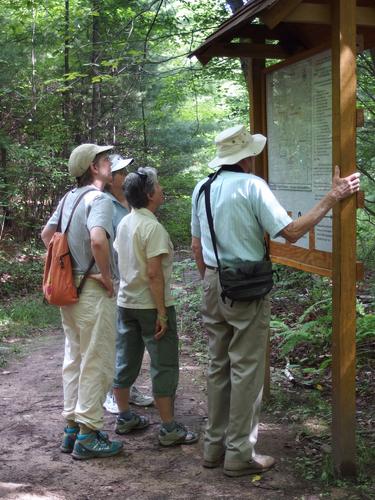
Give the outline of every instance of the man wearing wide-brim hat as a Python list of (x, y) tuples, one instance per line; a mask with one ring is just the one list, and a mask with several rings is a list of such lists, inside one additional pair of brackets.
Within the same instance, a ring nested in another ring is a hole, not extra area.
[(67, 235), (74, 276), (77, 286), (82, 282), (82, 278), (86, 273), (88, 278), (84, 283), (77, 303), (61, 307), (61, 317), (66, 340), (63, 367), (64, 408), (62, 414), (65, 420), (65, 428), (60, 450), (65, 453), (71, 453), (74, 459), (86, 459), (112, 456), (122, 452), (122, 443), (118, 441), (109, 441), (107, 434), (101, 432), (103, 425), (103, 403), (107, 392), (113, 382), (115, 351), (115, 320), (116, 308), (113, 284), (114, 271), (113, 248), (112, 202), (103, 191), (105, 185), (112, 182), (111, 163), (108, 155), (114, 146), (99, 146), (95, 144), (82, 144), (72, 151), (68, 164), (70, 174), (76, 178), (77, 187), (66, 194), (48, 221), (42, 232), (42, 240), (47, 247), (60, 222), (62, 232), (66, 230), (69, 218), (74, 209)]
[(220, 168), (210, 185), (210, 204), (219, 263), (216, 258), (208, 222), (203, 185), (208, 186), (207, 178), (198, 183), (192, 195), (192, 248), (198, 268), (203, 279), (204, 294), (202, 308), (203, 321), (208, 332), (210, 363), (208, 373), (208, 420), (204, 443), (204, 466), (208, 468), (218, 467), (224, 460), (224, 475), (235, 477), (267, 470), (276, 463), (273, 457), (257, 454), (255, 449), (263, 387), (267, 341), (270, 317), (270, 306), (268, 296), (245, 302), (227, 300), (223, 297), (217, 266), (234, 266), (239, 262), (262, 261), (265, 257), (264, 232), (274, 238), (279, 235), (294, 243), (320, 221), (336, 202), (359, 190), (359, 174), (353, 174), (345, 178), (339, 178), (339, 168), (335, 168), (332, 188), (316, 206), (294, 222), (276, 199), (266, 182), (251, 173), (254, 169), (254, 157), (263, 151), (267, 138), (260, 134), (251, 135), (244, 126), (238, 125), (225, 130), (216, 137), (217, 156), (208, 164), (215, 169)]

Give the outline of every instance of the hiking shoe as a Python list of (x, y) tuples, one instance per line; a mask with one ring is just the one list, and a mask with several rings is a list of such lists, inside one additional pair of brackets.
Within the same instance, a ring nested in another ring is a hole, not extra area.
[(121, 435), (126, 434), (134, 430), (140, 430), (145, 428), (149, 426), (149, 421), (148, 417), (138, 415), (132, 412), (131, 419), (127, 420), (123, 418), (117, 417), (115, 428), (115, 432)]
[(94, 458), (101, 458), (110, 457), (118, 454), (122, 451), (123, 443), (119, 441), (110, 441), (107, 434), (99, 431), (98, 431), (83, 435), (78, 434), (74, 446), (72, 453), (73, 459), (84, 460)]
[(103, 405), (104, 408), (109, 412), (113, 414), (117, 414), (119, 413), (119, 409), (114, 395), (113, 393), (108, 393), (106, 397), (106, 399)]
[(195, 433), (186, 429), (186, 427), (181, 424), (176, 422), (176, 426), (173, 430), (169, 431), (162, 425), (160, 429), (158, 438), (160, 445), (165, 446), (170, 446), (182, 444), (192, 444), (198, 441), (199, 436)]
[(233, 477), (238, 477), (250, 474), (259, 473), (265, 472), (271, 468), (275, 464), (275, 460), (273, 457), (265, 455), (260, 455), (256, 454), (250, 461), (246, 462), (239, 462), (235, 461), (231, 462), (225, 462), (223, 471), (226, 476)]
[(72, 453), (79, 429), (79, 427), (65, 427), (64, 430), (64, 434), (61, 446), (60, 447), (61, 452), (66, 453)]
[(138, 406), (145, 407), (152, 405), (154, 401), (153, 397), (147, 395), (141, 392), (136, 386), (132, 386), (130, 389), (129, 399), (129, 403), (131, 403)]

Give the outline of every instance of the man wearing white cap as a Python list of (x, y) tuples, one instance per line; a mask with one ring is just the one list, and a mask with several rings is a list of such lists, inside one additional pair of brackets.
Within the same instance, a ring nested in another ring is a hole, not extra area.
[(65, 352), (63, 366), (64, 409), (62, 414), (66, 421), (61, 451), (72, 454), (73, 458), (82, 459), (113, 456), (121, 452), (123, 443), (116, 441), (110, 441), (105, 433), (101, 432), (103, 425), (103, 404), (105, 396), (113, 381), (115, 350), (115, 319), (116, 307), (113, 284), (114, 270), (113, 250), (112, 201), (102, 192), (106, 184), (112, 181), (111, 164), (108, 153), (114, 146), (100, 146), (93, 144), (83, 144), (72, 151), (68, 164), (69, 172), (77, 181), (77, 187), (66, 194), (42, 231), (42, 240), (47, 247), (58, 226), (61, 214), (61, 230), (65, 231), (70, 215), (75, 209), (68, 231), (68, 241), (76, 283), (78, 286), (84, 274), (89, 273), (81, 292), (77, 304), (61, 307), (62, 323), (65, 335)]
[[(210, 363), (208, 374), (208, 421), (205, 436), (203, 465), (209, 468), (218, 467), (224, 459), (224, 475), (235, 477), (267, 470), (275, 463), (274, 457), (260, 455), (255, 452), (255, 445), (257, 441), (259, 416), (263, 387), (266, 350), (270, 316), (270, 306), (268, 295), (250, 302), (229, 301), (221, 298), (222, 290), (219, 279), (218, 264), (212, 242), (206, 209), (205, 196), (200, 196), (205, 179), (195, 187), (192, 199), (192, 248), (198, 268), (203, 279), (204, 294), (202, 308), (203, 321), (208, 332)], [(251, 135), (241, 124), (225, 130), (216, 137), (217, 156), (208, 165), (214, 168), (220, 167), (220, 172), (210, 185), (210, 203), (220, 265), (235, 266), (237, 262), (261, 261), (265, 258), (264, 235), (265, 231), (273, 238), (279, 235), (293, 243), (319, 222), (335, 203), (359, 190), (359, 174), (353, 174), (345, 178), (339, 178), (339, 168), (335, 168), (332, 188), (316, 206), (294, 222), (276, 199), (265, 181), (251, 173), (254, 169), (254, 157), (261, 153), (266, 143), (266, 137), (259, 134)]]

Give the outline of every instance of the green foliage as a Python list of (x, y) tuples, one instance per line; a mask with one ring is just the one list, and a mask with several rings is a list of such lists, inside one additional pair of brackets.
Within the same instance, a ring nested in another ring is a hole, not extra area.
[[(314, 276), (305, 273), (284, 268), (277, 268), (280, 278), (274, 291), (273, 299), (277, 305), (283, 302), (288, 304), (293, 303), (293, 309), (286, 308), (284, 313), (278, 310), (277, 317), (273, 316), (271, 322), (271, 331), (273, 340), (277, 348), (278, 355), (282, 358), (290, 358), (302, 366), (304, 373), (322, 372), (330, 366), (331, 362), (330, 350), (332, 326), (332, 298), (330, 281), (326, 278)], [(359, 364), (364, 363), (368, 357), (367, 341), (375, 339), (375, 315), (365, 307), (358, 298), (357, 303), (357, 333), (356, 338)]]
[(173, 268), (173, 275), (174, 285), (173, 290), (176, 301), (176, 312), (178, 324), (178, 331), (180, 336), (187, 336), (191, 341), (192, 354), (203, 363), (206, 363), (208, 358), (207, 347), (207, 341), (201, 319), (200, 308), (202, 297), (202, 286), (197, 271), (195, 262), (190, 258), (176, 261)]
[(41, 289), (43, 267), (42, 250), (32, 243), (31, 245), (19, 246), (11, 245), (11, 252), (0, 251), (0, 281), (1, 285), (0, 300), (12, 300), (20, 295), (26, 295)]
[(15, 336), (18, 338), (31, 334), (33, 330), (46, 328), (51, 326), (55, 327), (60, 324), (60, 316), (58, 308), (44, 304), (41, 295), (31, 295), (27, 297), (16, 298), (6, 303), (0, 307), (0, 342), (9, 337)]

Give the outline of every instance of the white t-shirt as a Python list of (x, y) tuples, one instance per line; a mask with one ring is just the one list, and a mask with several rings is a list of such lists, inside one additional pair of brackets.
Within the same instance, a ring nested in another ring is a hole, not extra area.
[(164, 297), (166, 307), (174, 304), (170, 286), (173, 260), (173, 245), (167, 232), (152, 212), (145, 208), (132, 209), (131, 213), (123, 218), (118, 227), (114, 247), (118, 255), (118, 263), (120, 275), (120, 283), (117, 301), (118, 305), (125, 308), (144, 309), (152, 309), (156, 307), (150, 291), (147, 273), (147, 260), (162, 254), (162, 267), (165, 285)]

